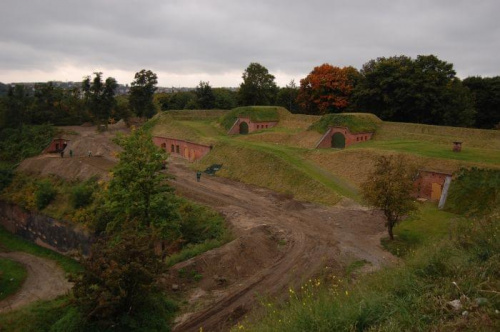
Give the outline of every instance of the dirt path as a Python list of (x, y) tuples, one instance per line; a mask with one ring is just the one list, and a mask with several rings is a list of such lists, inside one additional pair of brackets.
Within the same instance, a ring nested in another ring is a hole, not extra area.
[(204, 278), (194, 288), (188, 289), (192, 311), (180, 316), (173, 331), (198, 331), (202, 327), (204, 331), (214, 331), (227, 330), (257, 303), (259, 296), (281, 297), (287, 294), (289, 287), (297, 287), (306, 280), (315, 276), (326, 267), (338, 271), (350, 263), (359, 260), (367, 261), (370, 268), (375, 269), (395, 259), (380, 247), (379, 240), (384, 231), (384, 220), (379, 213), (354, 205), (350, 207), (326, 207), (296, 201), (271, 191), (222, 178), (203, 176), (201, 182), (196, 182), (195, 173), (174, 160), (170, 165), (170, 170), (176, 177), (173, 184), (181, 195), (213, 207), (222, 213), (230, 223), (237, 239), (225, 246), (174, 266), (166, 283), (182, 282), (174, 277), (180, 271), (193, 270)]
[(0, 302), (0, 313), (10, 311), (39, 300), (48, 300), (53, 299), (71, 290), (72, 284), (65, 279), (64, 272), (55, 262), (25, 253), (21, 252), (11, 252), (5, 253), (1, 252), (0, 257), (14, 260), (24, 265), (27, 270), (27, 277), (20, 290), (15, 294)]

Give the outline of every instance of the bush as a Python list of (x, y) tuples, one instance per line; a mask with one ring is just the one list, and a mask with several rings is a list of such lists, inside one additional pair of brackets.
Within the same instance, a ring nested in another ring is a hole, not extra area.
[(37, 184), (37, 190), (35, 194), (36, 208), (37, 206), (38, 210), (42, 210), (52, 202), (52, 201), (55, 197), (57, 192), (56, 191), (51, 181), (47, 179), (43, 179), (45, 180), (40, 180)]
[(92, 179), (81, 183), (72, 188), (71, 193), (71, 197), (73, 208), (77, 209), (88, 206), (93, 200), (93, 194), (97, 184), (95, 180)]

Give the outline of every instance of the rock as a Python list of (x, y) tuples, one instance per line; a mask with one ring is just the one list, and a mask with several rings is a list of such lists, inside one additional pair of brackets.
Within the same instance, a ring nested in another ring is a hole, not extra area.
[(451, 308), (452, 310), (456, 311), (460, 311), (462, 309), (462, 305), (460, 301), (460, 300), (457, 299), (452, 301), (447, 302), (447, 306)]
[(172, 289), (174, 291), (178, 291), (179, 289), (179, 285), (175, 284), (172, 284), (171, 290)]
[(463, 311), (462, 314), (462, 316), (467, 317), (469, 313), (468, 311)]
[(482, 297), (481, 298), (477, 298), (475, 299), (475, 303), (479, 306), (483, 306), (487, 304), (488, 302), (488, 300), (486, 298)]

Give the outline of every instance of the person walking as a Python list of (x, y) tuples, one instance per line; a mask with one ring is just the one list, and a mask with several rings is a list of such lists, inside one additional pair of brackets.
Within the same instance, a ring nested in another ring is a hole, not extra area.
[(200, 182), (201, 176), (202, 175), (201, 171), (197, 171), (196, 175), (197, 179), (197, 182)]

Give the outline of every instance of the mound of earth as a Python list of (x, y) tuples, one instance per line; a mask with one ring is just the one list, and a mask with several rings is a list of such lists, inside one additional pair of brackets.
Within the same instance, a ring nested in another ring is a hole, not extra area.
[[(59, 154), (49, 153), (26, 159), (19, 165), (18, 170), (25, 172), (42, 175), (42, 176), (53, 175), (69, 180), (85, 180), (95, 176), (105, 180), (109, 178), (109, 170), (118, 162), (117, 155), (121, 149), (117, 144), (112, 141), (117, 133), (127, 133), (128, 130), (124, 122), (120, 122), (109, 126), (109, 130), (102, 133), (97, 132), (96, 127), (78, 126), (62, 127), (63, 133), (61, 136), (68, 140), (68, 144), (65, 150), (64, 156), (62, 159)], [(73, 153), (73, 157), (70, 157), (70, 149)]]

